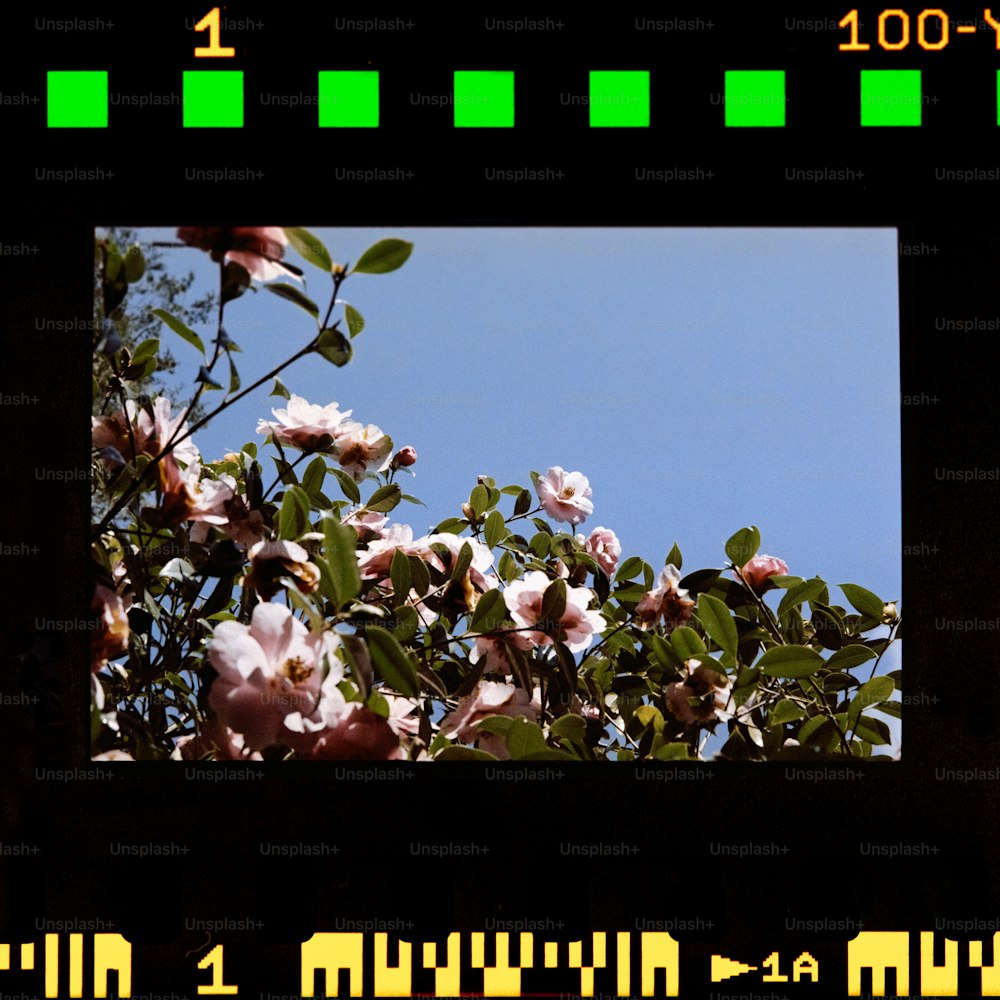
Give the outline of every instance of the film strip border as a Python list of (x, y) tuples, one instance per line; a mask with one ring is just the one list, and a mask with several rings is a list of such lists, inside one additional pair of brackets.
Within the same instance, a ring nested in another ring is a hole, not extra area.
[[(648, 69), (590, 69), (585, 92), (560, 94), (550, 122), (553, 127), (575, 128), (585, 115), (588, 128), (649, 129), (657, 106), (654, 72)], [(518, 107), (539, 97), (520, 85), (515, 70), (467, 70), (453, 70), (451, 90), (445, 94), (419, 94), (409, 105), (451, 106), (454, 129), (516, 129), (519, 120)], [(182, 70), (177, 91), (157, 95), (157, 104), (177, 108), (174, 123), (184, 129), (241, 129), (247, 126), (248, 73), (243, 70)], [(729, 128), (785, 128), (790, 104), (797, 98), (785, 69), (732, 69), (720, 71), (717, 109), (706, 117), (705, 125)], [(46, 71), (45, 126), (50, 129), (102, 129), (114, 125), (115, 105), (127, 97), (129, 108), (143, 110), (134, 100), (152, 95), (117, 95), (110, 90), (110, 71), (98, 69), (63, 69)], [(379, 129), (383, 110), (381, 75), (379, 70), (319, 70), (314, 92), (296, 95), (296, 104), (313, 107), (315, 128)], [(938, 99), (928, 91), (925, 70), (912, 68), (859, 70), (859, 98), (854, 122), (864, 128), (919, 127), (925, 123), (925, 108)], [(989, 121), (981, 124), (1000, 125), (1000, 70), (983, 69), (981, 83), (996, 95)], [(8, 102), (20, 105), (42, 104), (36, 93), (8, 94)], [(663, 96), (663, 106), (677, 99), (672, 92)], [(667, 114), (663, 126), (671, 125)]]
[[(345, 985), (350, 996), (512, 996), (555, 995), (527, 992), (523, 977), (538, 969), (561, 971), (562, 996), (595, 996), (595, 988), (614, 989), (614, 996), (680, 996), (682, 956), (681, 944), (667, 932), (593, 932), (576, 941), (544, 941), (539, 949), (533, 933), (452, 932), (442, 942), (424, 941), (421, 946), (385, 932), (316, 932), (300, 946), (298, 997), (342, 995)], [(919, 948), (912, 949), (908, 931), (863, 931), (840, 947), (839, 973), (846, 974), (846, 995), (909, 996), (912, 978), (924, 996), (956, 996), (959, 991), (959, 942), (945, 937), (943, 961), (936, 960), (934, 932), (919, 931)], [(84, 997), (85, 971), (92, 980), (94, 997), (131, 997), (134, 977), (132, 944), (118, 933), (95, 933), (92, 937), (92, 959), (85, 964), (84, 934), (71, 933), (65, 977), (60, 972), (60, 935), (45, 934), (43, 973), (45, 998)], [(765, 988), (820, 984), (820, 962), (810, 951), (793, 948), (782, 953), (775, 950), (754, 965), (711, 951), (706, 980), (696, 984), (693, 968), (685, 968), (686, 991), (754, 973)], [(188, 992), (196, 985), (197, 995), (236, 995), (240, 989), (234, 970), (224, 968), (224, 944), (216, 943), (200, 957), (189, 951), (173, 965)], [(994, 962), (984, 960), (983, 940), (964, 943), (968, 968), (978, 973), (980, 996), (1000, 994), (1000, 931), (993, 936)], [(20, 944), (20, 970), (37, 971), (34, 942)], [(0, 971), (12, 970), (11, 944), (0, 944)], [(414, 993), (414, 974), (423, 988), (434, 992)], [(829, 992), (832, 969), (822, 977)], [(919, 971), (911, 978), (911, 964), (915, 962)], [(815, 951), (822, 956), (834, 945)]]

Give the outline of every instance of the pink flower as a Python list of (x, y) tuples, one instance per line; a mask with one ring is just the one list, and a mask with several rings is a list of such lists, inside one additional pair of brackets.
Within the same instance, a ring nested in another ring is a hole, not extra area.
[(469, 659), (471, 664), (476, 664), (482, 657), (486, 657), (484, 671), (490, 673), (501, 673), (509, 676), (512, 672), (512, 668), (510, 646), (526, 651), (532, 647), (532, 641), (525, 632), (513, 632), (500, 636), (477, 636), (474, 649), (470, 652)]
[(254, 587), (264, 600), (268, 601), (282, 588), (281, 577), (294, 578), (298, 591), (308, 594), (315, 591), (319, 583), (319, 568), (309, 560), (309, 555), (301, 545), (290, 541), (262, 541), (252, 546), (248, 553), (252, 568), (245, 578), (245, 585)]
[(478, 733), (475, 727), (484, 719), (500, 715), (525, 718), (532, 722), (537, 721), (538, 707), (527, 691), (512, 684), (480, 681), (475, 692), (459, 699), (456, 709), (442, 720), (439, 733), (448, 736), (454, 734), (461, 743), (470, 743), (478, 738), (481, 748), (501, 759), (511, 759), (504, 738), (496, 734)]
[[(187, 422), (182, 423), (183, 414), (171, 419), (170, 415), (171, 405), (169, 398), (159, 396), (147, 407), (139, 407), (135, 400), (126, 400), (124, 412), (120, 409), (110, 416), (92, 417), (92, 447), (101, 450), (109, 448), (116, 450), (127, 462), (139, 455), (155, 456), (173, 439), (178, 438), (188, 432)], [(200, 460), (197, 448), (189, 436), (172, 447), (171, 455), (185, 466)], [(136, 445), (133, 452), (132, 441)]]
[(208, 659), (219, 675), (213, 683), (208, 698), (209, 704), (221, 722), (242, 735), (246, 746), (256, 750), (287, 741), (284, 723), (289, 715), (320, 721), (320, 688), (324, 664), (330, 668), (325, 681), (332, 687), (343, 678), (343, 668), (334, 653), (340, 641), (333, 632), (312, 633), (284, 606), (262, 602), (254, 608), (249, 627), (233, 620), (218, 623), (208, 649)]
[[(666, 704), (671, 713), (680, 721), (688, 725), (728, 720), (734, 714), (729, 710), (733, 681), (727, 675), (703, 666), (696, 658), (685, 661), (687, 677), (683, 682), (675, 682), (668, 685), (666, 691)], [(699, 700), (697, 705), (690, 704), (691, 697)]]
[(187, 244), (209, 252), (215, 261), (227, 260), (237, 262), (247, 269), (252, 278), (265, 281), (281, 277), (301, 278), (279, 264), (288, 242), (282, 227), (179, 227), (176, 238)]
[[(788, 575), (788, 565), (779, 558), (763, 554), (755, 556), (741, 568), (741, 572), (749, 587), (759, 595), (775, 586), (769, 579), (772, 575)], [(734, 577), (738, 578), (734, 572)]]
[(437, 561), (437, 567), (443, 571), (443, 564), (428, 548), (425, 537), (414, 541), (412, 527), (404, 524), (392, 524), (382, 538), (369, 542), (367, 550), (357, 552), (360, 576), (365, 579), (379, 580), (389, 576), (392, 559), (396, 551), (400, 550), (407, 555), (416, 555), (423, 559), (433, 556)]
[(406, 446), (398, 451), (392, 460), (392, 466), (395, 468), (412, 466), (417, 460), (417, 454), (414, 448), (410, 446)]
[(389, 704), (390, 714), (387, 721), (391, 729), (398, 735), (406, 734), (412, 736), (418, 733), (420, 722), (419, 717), (413, 715), (419, 706), (409, 699), (401, 696), (396, 696), (381, 692)]
[(128, 648), (129, 624), (124, 605), (118, 594), (99, 583), (95, 588), (91, 609), (99, 615), (99, 627), (93, 631), (91, 638), (91, 669), (95, 673), (106, 666), (109, 660), (126, 652)]
[[(467, 577), (473, 588), (480, 594), (488, 590), (495, 589), (499, 586), (499, 579), (492, 570), (493, 559), (492, 552), (485, 544), (473, 538), (461, 537), (452, 533), (444, 532), (427, 536), (422, 540), (428, 550), (432, 544), (444, 545), (451, 555), (445, 563), (437, 563), (444, 572), (450, 572), (463, 546), (468, 542), (472, 552), (472, 561), (467, 572)], [(435, 565), (432, 559), (424, 559)]]
[(309, 752), (301, 755), (314, 759), (369, 760), (405, 760), (406, 752), (400, 743), (399, 736), (389, 721), (361, 704), (355, 702), (348, 705), (334, 726), (320, 731)]
[(121, 750), (113, 749), (99, 754), (91, 758), (95, 761), (134, 762), (134, 758), (128, 753)]
[(577, 540), (584, 545), (585, 551), (593, 557), (607, 576), (611, 577), (617, 566), (622, 551), (620, 541), (612, 530), (602, 527), (596, 527), (586, 540), (581, 533), (576, 536)]
[(680, 575), (679, 570), (669, 563), (660, 574), (657, 587), (643, 596), (636, 608), (636, 625), (645, 630), (655, 627), (662, 616), (667, 632), (689, 621), (696, 603), (687, 597), (688, 591), (679, 587)]
[(358, 482), (363, 481), (369, 469), (379, 472), (389, 469), (391, 452), (393, 447), (391, 439), (374, 424), (365, 426), (351, 420), (345, 427), (343, 432), (337, 439), (337, 460), (343, 469), (347, 472)]
[(368, 511), (363, 508), (358, 508), (353, 510), (342, 511), (341, 522), (352, 527), (357, 531), (359, 538), (362, 542), (369, 542), (385, 536), (385, 527), (389, 517), (385, 514), (374, 511)]
[(579, 472), (566, 473), (560, 466), (548, 468), (546, 475), (539, 477), (536, 483), (536, 489), (543, 508), (547, 514), (555, 520), (568, 522), (574, 525), (582, 523), (595, 510), (589, 498), (592, 494), (588, 479)]
[[(566, 606), (559, 623), (541, 622), (542, 605), (545, 591), (552, 582), (546, 574), (540, 571), (533, 571), (521, 579), (510, 583), (504, 593), (504, 599), (515, 625), (524, 628), (541, 624), (546, 629), (551, 630), (555, 623), (565, 632), (564, 642), (570, 652), (579, 652), (588, 648), (594, 635), (606, 628), (606, 621), (599, 611), (587, 609), (593, 596), (592, 591), (585, 587), (566, 587)], [(552, 644), (554, 639), (543, 630), (533, 631), (519, 633), (538, 645)]]
[(321, 451), (335, 456), (338, 451), (338, 439), (342, 437), (351, 429), (356, 426), (356, 422), (346, 420), (353, 411), (340, 411), (336, 402), (323, 406), (312, 404), (302, 397), (292, 394), (286, 407), (271, 410), (277, 422), (269, 422), (262, 419), (258, 421), (257, 433), (269, 433), (276, 442), (283, 446), (296, 448), (305, 452)]
[(208, 476), (202, 478), (201, 462), (195, 461), (182, 470), (171, 454), (160, 461), (160, 505), (158, 509), (144, 509), (143, 514), (149, 524), (175, 526), (183, 521), (201, 522), (201, 528), (196, 524), (191, 533), (192, 541), (202, 543), (207, 541), (209, 534), (208, 525), (217, 527), (235, 541), (245, 546), (252, 545), (260, 540), (263, 533), (263, 519), (260, 511), (250, 511), (244, 499), (239, 494), (237, 481), (229, 474), (221, 474), (216, 480)]

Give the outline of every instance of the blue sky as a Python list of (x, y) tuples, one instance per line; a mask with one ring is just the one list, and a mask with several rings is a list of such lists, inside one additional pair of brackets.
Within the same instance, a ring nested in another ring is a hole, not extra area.
[[(684, 571), (723, 564), (725, 539), (745, 524), (759, 526), (763, 551), (784, 558), (793, 574), (861, 584), (886, 599), (901, 598), (901, 544), (897, 234), (895, 229), (312, 228), (339, 262), (354, 261), (375, 240), (391, 235), (414, 241), (414, 255), (397, 273), (350, 276), (340, 291), (367, 319), (350, 366), (337, 369), (317, 356), (301, 359), (282, 376), (287, 388), (318, 404), (336, 402), (419, 452), (415, 478), (403, 477), (404, 488), (421, 498), (429, 509), (404, 504), (393, 513), (419, 533), (458, 510), (481, 473), (530, 487), (528, 472), (558, 465), (589, 477), (596, 512), (578, 531), (601, 525), (615, 529), (626, 555), (640, 554), (658, 569), (675, 539), (684, 555)], [(304, 344), (313, 332), (311, 317), (290, 304), (262, 291), (227, 305), (225, 328), (244, 350), (237, 356), (244, 385)], [(195, 438), (207, 461), (254, 439), (256, 422), (282, 403), (265, 388), (243, 400)], [(165, 251), (178, 270), (195, 270), (200, 292), (217, 279), (208, 254), (179, 248)], [(194, 350), (164, 329), (187, 385), (201, 361)], [(305, 263), (309, 294), (325, 308), (329, 281)], [(173, 229), (146, 229), (143, 239), (173, 239)]]

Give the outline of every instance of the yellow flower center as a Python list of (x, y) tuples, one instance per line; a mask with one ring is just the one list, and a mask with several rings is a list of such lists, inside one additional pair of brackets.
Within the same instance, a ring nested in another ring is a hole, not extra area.
[(282, 673), (294, 684), (298, 684), (309, 678), (313, 672), (315, 668), (304, 663), (300, 657), (291, 657), (285, 661), (282, 667)]
[(559, 495), (560, 499), (567, 500), (571, 498), (576, 494), (574, 488), (567, 486), (561, 491)]

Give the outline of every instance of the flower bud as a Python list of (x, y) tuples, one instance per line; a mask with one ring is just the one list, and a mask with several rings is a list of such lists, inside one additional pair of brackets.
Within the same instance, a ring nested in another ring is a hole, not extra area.
[(223, 462), (232, 463), (237, 465), (241, 465), (241, 457), (239, 454), (232, 452), (228, 452), (223, 457)]
[(895, 625), (899, 618), (896, 605), (894, 602), (884, 604), (882, 618), (883, 622), (888, 625)]
[(776, 557), (762, 554), (755, 556), (744, 565), (741, 570), (742, 575), (748, 586), (759, 595), (772, 588), (774, 584), (769, 580), (771, 575), (788, 575), (788, 566), (784, 561)]
[(410, 446), (406, 446), (398, 451), (392, 460), (392, 464), (393, 468), (408, 467), (413, 465), (417, 460), (417, 454), (414, 448)]
[(461, 508), (462, 512), (466, 519), (471, 523), (476, 523), (476, 515), (469, 503), (462, 503)]

